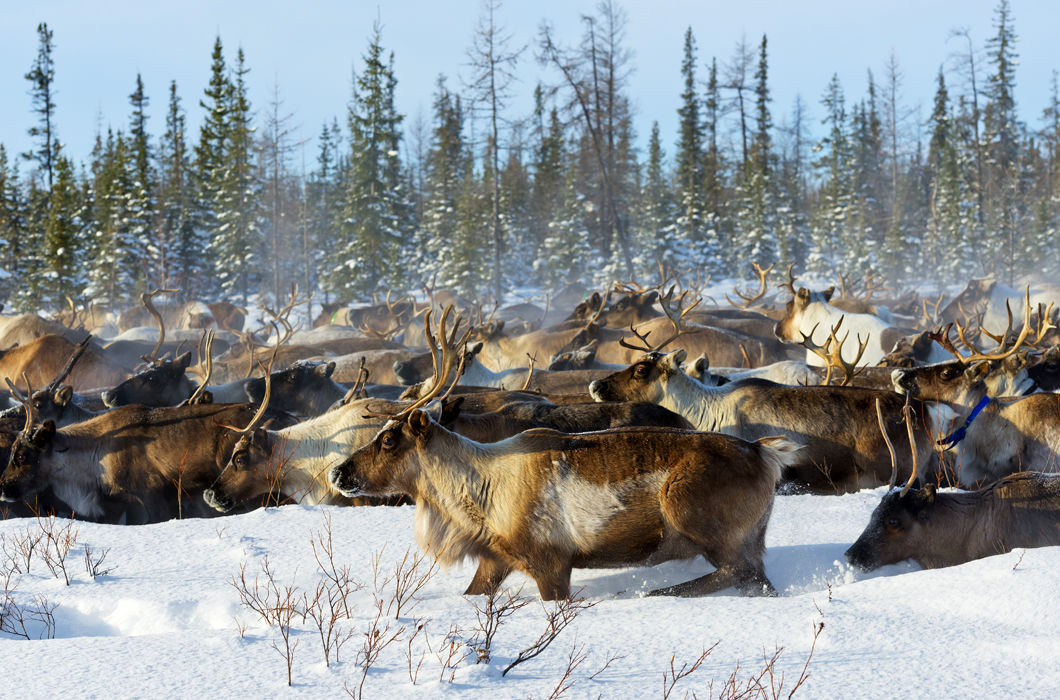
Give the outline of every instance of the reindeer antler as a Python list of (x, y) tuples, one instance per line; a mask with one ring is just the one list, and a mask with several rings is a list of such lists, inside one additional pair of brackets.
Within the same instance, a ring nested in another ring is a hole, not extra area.
[(179, 293), (179, 289), (156, 289), (151, 292), (141, 294), (141, 301), (146, 308), (155, 318), (159, 324), (160, 330), (158, 341), (149, 355), (142, 357), (149, 365), (157, 361), (157, 354), (164, 342), (165, 336), (165, 330), (163, 317), (153, 304), (153, 297), (162, 293)]
[(630, 330), (642, 343), (641, 347), (632, 344), (623, 339), (619, 340), (620, 345), (629, 349), (650, 352), (659, 351), (679, 336), (681, 332), (680, 323), (683, 318), (699, 304), (701, 300), (697, 298), (688, 308), (684, 308), (684, 304), (689, 294), (687, 290), (683, 292), (678, 299), (676, 309), (673, 308), (672, 301), (676, 286), (672, 286), (664, 297), (660, 299), (660, 303), (666, 316), (670, 320), (673, 330), (670, 336), (655, 346), (648, 345), (647, 336), (640, 333), (631, 326)]
[(200, 368), (203, 363), (202, 346), (205, 345), (205, 362), (206, 370), (201, 384), (197, 387), (193, 393), (183, 404), (194, 405), (202, 402), (205, 390), (212, 376), (213, 363), (212, 358), (212, 350), (214, 338), (214, 329), (206, 330), (202, 339), (200, 339), (200, 346), (197, 351)]
[(1001, 341), (999, 349), (992, 353), (984, 353), (972, 344), (966, 337), (966, 328), (958, 323), (956, 327), (958, 336), (963, 344), (969, 349), (972, 354), (964, 358), (965, 362), (984, 360), (1001, 360), (1014, 354), (1025, 341), (1031, 329), (1030, 319), (1029, 286), (1025, 293), (1024, 318), (1023, 327), (1011, 346), (1006, 348), (1006, 341), (1012, 329), (1012, 315), (1009, 311), (1009, 326), (1001, 336)]
[(365, 417), (381, 417), (390, 420), (404, 420), (414, 411), (426, 405), (441, 394), (446, 381), (452, 372), (455, 358), (459, 356), (455, 374), (447, 391), (440, 398), (447, 398), (459, 380), (464, 370), (466, 359), (466, 353), (460, 351), (470, 334), (470, 325), (457, 337), (462, 318), (457, 317), (452, 332), (448, 334), (447, 323), (454, 307), (451, 303), (444, 309), (438, 325), (438, 335), (443, 341), (439, 344), (430, 325), (431, 310), (425, 314), (424, 323), (425, 336), (431, 349), (434, 371), (430, 390), (397, 414), (385, 414), (366, 411)]
[(27, 387), (27, 391), (25, 395), (20, 392), (9, 377), (5, 377), (5, 381), (12, 395), (18, 403), (22, 404), (26, 412), (24, 427), (20, 435), (20, 439), (28, 439), (30, 432), (35, 421), (35, 409), (33, 401), (33, 390), (27, 375), (23, 372), (22, 377)]
[(823, 346), (817, 345), (812, 338), (820, 324), (816, 324), (809, 335), (801, 332), (803, 340), (800, 344), (804, 347), (820, 357), (826, 362), (826, 373), (824, 384), (829, 385), (834, 369), (841, 369), (845, 375), (841, 385), (846, 386), (859, 374), (865, 370), (856, 366), (866, 350), (869, 338), (862, 340), (859, 333), (857, 337), (858, 349), (853, 362), (847, 362), (842, 355), (842, 349), (850, 334), (849, 330), (840, 342), (837, 338), (837, 334), (845, 318), (843, 315), (839, 320), (830, 330), (829, 335)]
[(759, 280), (759, 289), (756, 294), (751, 292), (745, 293), (734, 287), (733, 292), (745, 302), (739, 305), (731, 299), (727, 294), (724, 295), (727, 301), (734, 307), (746, 309), (764, 296), (767, 290), (767, 284), (766, 279), (769, 273), (776, 267), (776, 263), (764, 269), (756, 262), (753, 262), (752, 265)]
[(793, 275), (793, 269), (796, 263), (793, 262), (789, 264), (787, 271), (788, 281), (776, 284), (778, 288), (786, 289), (794, 296), (798, 293), (794, 285), (797, 278)]
[(264, 369), (265, 390), (261, 405), (245, 428), (234, 431), (241, 435), (248, 435), (254, 432), (266, 413), (271, 396), (271, 371), (279, 348), (278, 344), (274, 349), (268, 364)]
[(69, 375), (76, 363), (86, 350), (91, 339), (91, 334), (80, 342), (72, 353), (63, 369), (59, 373), (45, 389), (50, 392), (54, 391)]

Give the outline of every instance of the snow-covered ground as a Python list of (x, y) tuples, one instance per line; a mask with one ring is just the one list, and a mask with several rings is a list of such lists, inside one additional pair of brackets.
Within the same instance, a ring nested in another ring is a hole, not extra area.
[[(475, 569), (472, 564), (432, 574), (396, 618), (393, 608), (378, 620), (379, 640), (400, 635), (380, 651), (361, 685), (364, 636), (376, 620), (376, 596), (386, 612), (394, 591), (393, 572), (404, 557), (414, 558), (413, 508), (349, 508), (289, 506), (211, 520), (185, 520), (135, 528), (75, 522), (76, 544), (68, 559), (70, 586), (50, 574), (39, 551), (34, 554), (29, 573), (12, 578), (13, 600), (25, 609), (45, 599), (54, 609), (54, 639), (38, 639), (46, 627), (31, 621), (28, 641), (3, 633), (0, 648), (9, 668), (4, 694), (13, 697), (205, 697), (260, 696), (343, 697), (346, 691), (368, 698), (417, 696), (432, 697), (546, 698), (555, 693), (571, 658), (582, 660), (568, 677), (565, 698), (662, 698), (672, 659), (677, 670), (717, 643), (700, 668), (676, 682), (670, 697), (711, 697), (734, 672), (740, 685), (763, 669), (763, 658), (783, 649), (773, 671), (786, 696), (803, 669), (818, 625), (824, 623), (798, 697), (1053, 697), (1060, 684), (1058, 653), (1060, 547), (1016, 551), (948, 569), (923, 571), (911, 564), (892, 566), (864, 576), (842, 563), (842, 552), (859, 534), (883, 489), (844, 496), (778, 496), (768, 534), (767, 573), (781, 594), (776, 598), (741, 598), (732, 591), (700, 599), (645, 598), (645, 591), (703, 574), (710, 568), (702, 560), (620, 570), (575, 570), (572, 587), (595, 606), (581, 611), (542, 654), (502, 675), (502, 670), (546, 628), (546, 612), (532, 583), (516, 574), (507, 585), (531, 601), (502, 622), (493, 639), (491, 662), (477, 665), (470, 646), (477, 633), (476, 611), (487, 599), (461, 595)], [(242, 605), (234, 581), (245, 564), (247, 586), (266, 582), (261, 567), (266, 557), (280, 591), (290, 586), (300, 608), (323, 580), (313, 549), (320, 555), (330, 522), (335, 562), (365, 587), (349, 594), (350, 617), (337, 623), (351, 637), (326, 667), (321, 637), (311, 617), (295, 616), (291, 629), (293, 687), (288, 690), (282, 633)], [(1, 560), (23, 562), (16, 545), (41, 527), (35, 520), (0, 522)], [(86, 571), (83, 546), (108, 555), (100, 568), (116, 568), (94, 579)], [(43, 522), (57, 533), (69, 521)], [(423, 560), (411, 579), (430, 565)]]

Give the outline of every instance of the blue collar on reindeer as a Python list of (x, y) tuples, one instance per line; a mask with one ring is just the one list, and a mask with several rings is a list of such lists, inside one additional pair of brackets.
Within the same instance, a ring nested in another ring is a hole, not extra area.
[(967, 430), (975, 419), (981, 412), (992, 400), (990, 396), (984, 396), (973, 409), (961, 427), (951, 433), (938, 441), (939, 445), (948, 450), (955, 446), (965, 438)]

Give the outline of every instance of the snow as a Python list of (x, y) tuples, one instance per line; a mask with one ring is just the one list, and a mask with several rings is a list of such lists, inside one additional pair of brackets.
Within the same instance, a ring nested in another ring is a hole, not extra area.
[[(782, 648), (775, 672), (784, 674), (784, 696), (796, 681), (810, 651), (815, 625), (824, 623), (798, 697), (982, 697), (987, 688), (995, 696), (1051, 697), (1060, 685), (1055, 631), (1060, 625), (1060, 603), (1053, 592), (1060, 567), (1060, 547), (1020, 550), (946, 569), (923, 571), (909, 562), (868, 574), (855, 573), (843, 562), (842, 553), (859, 534), (884, 489), (841, 496), (778, 495), (767, 538), (766, 572), (781, 594), (775, 598), (742, 598), (731, 590), (700, 599), (646, 598), (645, 591), (703, 574), (710, 568), (701, 560), (625, 569), (575, 570), (571, 586), (595, 606), (582, 611), (545, 652), (502, 676), (502, 669), (545, 628), (545, 611), (531, 582), (514, 574), (505, 586), (532, 601), (503, 622), (495, 636), (491, 663), (478, 665), (465, 642), (475, 637), (476, 611), (486, 598), (462, 596), (474, 570), (473, 562), (435, 573), (395, 620), (393, 612), (382, 622), (403, 635), (382, 651), (365, 678), (363, 697), (549, 697), (561, 679), (573, 648), (587, 654), (564, 697), (637, 697), (662, 694), (664, 672), (692, 663), (705, 648), (718, 644), (699, 669), (677, 682), (671, 697), (709, 697), (738, 665), (738, 683), (763, 669), (762, 657)], [(7, 684), (18, 697), (158, 697), (243, 696), (342, 697), (346, 688), (356, 694), (363, 675), (357, 655), (374, 616), (373, 591), (378, 587), (385, 608), (394, 587), (387, 579), (403, 557), (415, 555), (412, 507), (352, 508), (287, 506), (214, 519), (177, 521), (135, 528), (75, 522), (77, 544), (67, 559), (71, 585), (51, 576), (38, 553), (30, 571), (11, 585), (13, 599), (24, 607), (40, 595), (55, 605), (55, 639), (36, 640), (44, 628), (31, 625), (31, 641), (0, 634), (0, 648), (16, 676)], [(295, 617), (291, 637), (294, 649), (290, 690), (280, 633), (242, 605), (233, 581), (245, 563), (247, 580), (253, 581), (265, 556), (278, 584), (311, 594), (322, 579), (314, 555), (330, 519), (336, 562), (366, 587), (351, 594), (351, 618), (340, 623), (354, 634), (328, 668), (313, 620)], [(0, 521), (0, 561), (7, 562), (16, 540), (41, 528), (35, 520)], [(451, 628), (466, 659), (450, 670), (423, 644), (442, 654)], [(91, 579), (84, 563), (83, 546), (108, 554), (102, 568), (115, 567), (110, 574)], [(424, 622), (411, 644), (414, 666), (423, 658), (415, 685), (410, 681), (408, 637)], [(50, 527), (54, 532), (67, 523), (58, 519)]]

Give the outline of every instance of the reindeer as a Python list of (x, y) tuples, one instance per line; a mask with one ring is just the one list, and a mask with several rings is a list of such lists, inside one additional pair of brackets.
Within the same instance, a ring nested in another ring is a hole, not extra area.
[[(902, 489), (895, 489), (896, 472), (892, 472), (890, 490), (873, 511), (868, 524), (857, 540), (845, 553), (846, 561), (864, 572), (911, 558), (924, 568), (935, 568), (954, 565), (1008, 551), (1016, 547), (1036, 547), (1060, 544), (1060, 475), (1025, 472), (1009, 475), (979, 490), (968, 492), (938, 492), (934, 484), (929, 482), (919, 490), (911, 491), (915, 472)], [(887, 440), (893, 458), (894, 450)]]
[[(32, 404), (28, 402), (25, 426), (11, 449), (8, 465), (0, 481), (0, 500), (12, 502), (30, 499), (50, 486), (58, 498), (80, 517), (107, 521), (156, 522), (183, 515), (205, 516), (213, 512), (197, 505), (200, 493), (214, 480), (234, 441), (225, 425), (244, 423), (256, 408), (253, 404), (225, 405), (200, 405), (164, 408), (125, 406), (58, 430), (50, 420), (35, 426)], [(289, 417), (275, 416), (281, 425), (292, 422)]]
[[(895, 418), (903, 399), (893, 392), (848, 386), (792, 387), (758, 379), (747, 379), (711, 388), (689, 377), (680, 367), (686, 356), (682, 349), (663, 355), (659, 348), (647, 353), (623, 371), (590, 383), (589, 392), (596, 401), (646, 401), (657, 403), (685, 417), (699, 430), (720, 432), (751, 440), (770, 435), (783, 435), (805, 446), (784, 472), (783, 479), (794, 486), (820, 493), (849, 492), (886, 483), (889, 472), (885, 447), (870, 417), (874, 399), (881, 399), (891, 431), (901, 425)], [(934, 436), (920, 432), (916, 441), (924, 462), (933, 454)], [(914, 409), (919, 418), (934, 408), (915, 402)], [(912, 468), (908, 460), (899, 465), (904, 474)]]
[[(875, 365), (881, 361), (894, 347), (899, 340), (910, 334), (908, 330), (896, 328), (874, 315), (846, 313), (830, 304), (834, 288), (819, 292), (812, 292), (804, 287), (793, 291), (793, 297), (786, 305), (786, 315), (776, 324), (775, 331), (776, 337), (785, 342), (799, 344), (808, 338), (815, 343), (824, 342), (826, 331), (841, 321), (848, 332), (865, 337), (866, 347), (858, 361), (864, 364)], [(950, 357), (942, 347), (934, 347), (928, 357), (931, 362), (941, 361)], [(807, 349), (806, 362), (812, 365), (824, 366), (819, 354)], [(856, 354), (856, 350), (850, 349), (842, 355), (848, 362)]]
[(497, 589), (511, 570), (520, 570), (533, 579), (543, 600), (568, 598), (571, 570), (576, 567), (658, 562), (701, 554), (717, 568), (707, 576), (653, 591), (649, 595), (703, 595), (735, 585), (744, 594), (776, 594), (763, 568), (764, 538), (779, 473), (796, 447), (784, 438), (766, 438), (753, 443), (722, 435), (658, 428), (629, 428), (571, 435), (547, 429), (530, 430), (498, 443), (482, 444), (449, 432), (415, 404), (391, 417), (375, 438), (328, 472), (331, 485), (348, 496), (404, 493), (416, 500), (416, 536), (420, 547), (447, 566), (468, 557), (479, 558), (479, 568), (466, 594), (485, 593)]
[[(394, 407), (393, 403), (376, 399), (353, 400), (322, 415), (285, 429), (272, 431), (258, 427), (253, 421), (241, 430), (224, 468), (204, 495), (206, 502), (215, 510), (226, 512), (240, 502), (268, 495), (280, 500), (289, 499), (308, 504), (345, 502), (328, 486), (326, 471), (343, 459), (353, 450), (368, 442), (385, 422), (379, 418)], [(439, 393), (445, 379), (453, 374), (453, 366), (467, 335), (448, 334), (446, 324), (453, 307), (448, 306), (439, 325), (441, 343), (436, 342), (430, 324), (431, 310), (426, 313), (425, 326), (436, 348), (434, 381), (428, 395), (428, 401)], [(368, 377), (363, 372), (359, 378), (362, 386)], [(264, 397), (261, 411), (268, 404)], [(349, 397), (358, 393), (352, 390)]]

